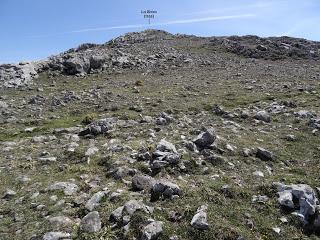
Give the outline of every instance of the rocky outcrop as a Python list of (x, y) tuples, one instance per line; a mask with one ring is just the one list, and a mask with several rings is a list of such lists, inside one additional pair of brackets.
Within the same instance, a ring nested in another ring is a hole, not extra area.
[(6, 64), (0, 65), (0, 87), (5, 87), (12, 88), (16, 87), (25, 86), (32, 82), (32, 79), (38, 77), (38, 68), (37, 63), (27, 62), (26, 63), (12, 64)]
[(213, 45), (238, 55), (249, 58), (266, 59), (276, 60), (289, 58), (298, 59), (319, 59), (320, 57), (319, 53), (320, 43), (311, 41), (304, 39), (299, 38), (283, 37), (277, 37), (261, 38), (257, 36), (247, 35), (249, 36), (233, 36), (224, 38), (220, 38), (216, 37), (211, 39), (210, 44)]
[[(173, 35), (164, 31), (154, 30), (145, 30), (147, 31), (129, 33), (114, 39), (104, 44), (83, 44), (76, 48), (71, 49), (58, 55), (53, 56), (44, 61), (13, 64), (8, 64), (0, 65), (0, 87), (18, 87), (27, 85), (42, 72), (71, 75), (83, 76), (87, 74), (103, 71), (122, 71), (128, 69), (151, 70), (173, 68), (197, 64), (202, 65), (208, 64), (207, 59), (198, 58), (194, 59), (191, 54), (174, 48), (174, 41), (181, 39), (195, 39), (204, 41), (203, 45), (217, 50), (231, 52), (244, 57), (273, 59), (274, 60), (286, 58), (303, 59), (320, 59), (319, 52), (320, 44), (316, 42), (286, 37), (278, 38), (260, 38), (256, 36), (230, 37), (195, 38), (194, 36), (180, 35)], [(160, 125), (167, 124), (167, 121), (162, 117), (156, 120)]]

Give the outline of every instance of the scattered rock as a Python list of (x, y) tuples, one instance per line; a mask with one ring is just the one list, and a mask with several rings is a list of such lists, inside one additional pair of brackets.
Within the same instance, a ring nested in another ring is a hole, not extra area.
[(210, 128), (200, 134), (194, 139), (193, 140), (194, 144), (200, 149), (203, 149), (208, 147), (215, 141), (216, 137), (216, 135), (213, 128)]
[(271, 116), (265, 111), (260, 111), (256, 113), (255, 118), (255, 119), (265, 122), (269, 123), (270, 121), (271, 123)]
[(0, 110), (7, 109), (8, 108), (8, 104), (6, 102), (2, 101), (0, 101)]
[(48, 187), (47, 190), (50, 191), (59, 190), (63, 190), (64, 194), (67, 195), (71, 195), (75, 194), (78, 190), (78, 186), (76, 184), (67, 182), (56, 182)]
[(57, 160), (57, 158), (55, 157), (41, 157), (40, 159), (39, 157), (39, 162), (43, 163), (41, 164), (46, 164), (54, 162), (58, 161)]
[(252, 175), (259, 177), (264, 177), (264, 173), (261, 171), (256, 171), (252, 173), (254, 174)]
[(158, 181), (152, 186), (151, 193), (151, 201), (156, 201), (161, 198), (167, 199), (166, 198), (172, 199), (175, 196), (180, 196), (182, 192), (178, 185), (175, 184), (165, 180), (160, 180), (162, 181)]
[(253, 195), (252, 198), (252, 202), (255, 203), (266, 203), (269, 199), (267, 196), (263, 195)]
[(272, 228), (272, 229), (275, 233), (280, 234), (281, 230), (280, 228), (276, 227)]
[[(161, 168), (161, 164), (157, 166), (157, 165), (155, 164), (160, 163), (159, 161), (162, 161), (166, 162), (170, 164), (175, 164), (179, 163), (180, 157), (180, 155), (178, 154), (176, 149), (174, 145), (171, 143), (163, 139), (159, 142), (159, 143), (156, 148), (156, 150), (153, 154), (154, 160), (155, 158), (155, 161), (151, 163), (152, 166), (150, 167), (153, 169)], [(154, 162), (157, 161), (158, 161), (158, 162)]]
[(10, 199), (14, 197), (14, 195), (15, 197), (17, 193), (15, 191), (8, 189), (4, 194), (2, 198), (5, 199)]
[(207, 206), (203, 205), (204, 206), (199, 207), (196, 214), (193, 217), (191, 221), (191, 225), (195, 228), (201, 230), (207, 230), (209, 227), (209, 225), (207, 221)]
[(144, 227), (142, 231), (142, 235), (141, 240), (154, 240), (158, 238), (162, 232), (163, 231), (162, 226), (163, 228), (163, 222), (157, 221), (155, 221), (148, 224), (148, 225)]
[[(112, 212), (109, 219), (112, 222), (120, 223), (121, 224), (125, 223), (125, 226), (130, 221), (130, 217), (136, 212), (139, 211), (143, 211), (143, 212), (148, 214), (153, 212), (153, 208), (149, 207), (145, 205), (141, 202), (136, 200), (131, 200), (127, 202), (126, 202), (123, 206), (119, 207)], [(128, 217), (125, 216), (129, 216), (129, 220)]]
[(171, 123), (172, 121), (173, 123), (174, 118), (168, 114), (164, 112), (163, 111), (157, 119), (156, 117), (156, 124), (159, 125), (167, 125)]
[(259, 148), (261, 147), (257, 148), (257, 150), (256, 157), (264, 161), (275, 161), (275, 157), (273, 153), (263, 148)]
[(292, 141), (290, 142), (296, 141), (296, 137), (294, 135), (290, 134), (288, 135), (286, 135), (285, 138), (287, 141)]
[(74, 221), (73, 221), (69, 218), (65, 216), (57, 216), (55, 217), (51, 217), (48, 219), (51, 225), (54, 229), (58, 229), (66, 227), (70, 227), (74, 225)]
[(88, 157), (96, 154), (99, 150), (98, 148), (93, 146), (93, 147), (88, 148), (86, 152), (85, 151), (85, 156), (89, 156)]
[(69, 239), (71, 238), (71, 234), (70, 233), (60, 232), (50, 232), (46, 233), (43, 237), (43, 240), (56, 240)]
[(88, 125), (88, 127), (79, 133), (79, 136), (85, 136), (90, 134), (96, 136), (100, 134), (104, 134), (106, 133), (113, 128), (116, 122), (116, 119), (114, 118), (104, 118), (106, 119), (102, 119), (95, 121)]
[(87, 232), (91, 233), (100, 231), (101, 227), (101, 222), (99, 214), (97, 211), (96, 211), (88, 213), (83, 219), (82, 219), (80, 224), (80, 228), (83, 232)]
[(100, 205), (100, 201), (106, 196), (108, 192), (104, 191), (100, 191), (96, 193), (95, 193), (87, 202), (85, 206), (86, 209), (90, 211), (91, 211), (95, 210), (93, 209)]
[(156, 181), (155, 179), (147, 175), (135, 175), (132, 179), (132, 186), (133, 190), (137, 190), (139, 191), (144, 190), (148, 192), (151, 190)]
[(319, 202), (313, 189), (309, 186), (305, 184), (298, 184), (286, 185), (279, 183), (275, 183), (278, 190), (278, 194), (279, 196), (278, 201), (280, 205), (286, 208), (293, 210), (297, 208), (299, 211), (299, 215), (303, 223), (310, 223), (314, 217), (316, 213), (316, 209), (319, 204)]
[(177, 153), (177, 151), (174, 145), (171, 143), (163, 139), (159, 142), (159, 143), (156, 148), (158, 151), (165, 152), (170, 152)]

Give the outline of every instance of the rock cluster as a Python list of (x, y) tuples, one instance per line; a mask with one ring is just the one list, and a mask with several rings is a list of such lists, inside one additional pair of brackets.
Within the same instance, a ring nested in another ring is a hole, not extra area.
[(281, 206), (288, 209), (292, 211), (296, 209), (295, 216), (296, 214), (304, 225), (308, 225), (308, 227), (312, 226), (315, 231), (319, 231), (320, 215), (319, 209), (320, 209), (319, 201), (314, 190), (308, 185), (304, 184), (295, 184), (287, 185), (280, 183), (275, 183), (278, 190), (278, 201)]

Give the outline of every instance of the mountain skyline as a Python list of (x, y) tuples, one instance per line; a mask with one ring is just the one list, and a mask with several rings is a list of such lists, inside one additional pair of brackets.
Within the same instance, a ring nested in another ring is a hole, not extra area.
[[(195, 2), (191, 1), (179, 1), (171, 2), (166, 0), (161, 2), (143, 0), (138, 2), (125, 0), (114, 2), (109, 2), (98, 0), (92, 1), (89, 6), (84, 0), (77, 1), (73, 0), (66, 2), (59, 0), (54, 2), (35, 0), (31, 3), (15, 0), (10, 1), (4, 0), (0, 2), (0, 26), (2, 30), (2, 36), (0, 40), (0, 63), (39, 60), (77, 46), (85, 42), (103, 43), (127, 32), (140, 31), (147, 29), (159, 29), (174, 33), (190, 34), (200, 36), (258, 35), (262, 37), (275, 36), (286, 36), (299, 37), (317, 41), (320, 41), (320, 31), (313, 27), (320, 20), (318, 14), (320, 7), (320, 3), (313, 0), (303, 1), (289, 0), (271, 1), (249, 0), (239, 2), (230, 0), (225, 2), (203, 0)], [(143, 10), (154, 10), (158, 12), (149, 24), (141, 12)]]

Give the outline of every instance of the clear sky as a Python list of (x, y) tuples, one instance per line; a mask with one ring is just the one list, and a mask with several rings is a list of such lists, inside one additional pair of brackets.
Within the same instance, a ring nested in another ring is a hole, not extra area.
[[(0, 0), (0, 63), (42, 59), (86, 42), (103, 43), (126, 32), (139, 31), (150, 28), (162, 29), (174, 33), (193, 34), (203, 36), (240, 35), (252, 34), (262, 36), (278, 36), (285, 35), (305, 38), (320, 41), (320, 0)], [(155, 9), (158, 13), (150, 25), (143, 17), (140, 10)]]

